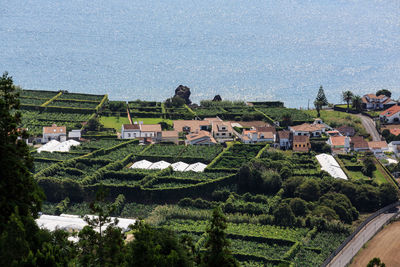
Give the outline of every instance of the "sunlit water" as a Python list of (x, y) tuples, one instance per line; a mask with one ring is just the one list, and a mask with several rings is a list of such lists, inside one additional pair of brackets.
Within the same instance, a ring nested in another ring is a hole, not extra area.
[(190, 86), (194, 102), (219, 94), (225, 99), (264, 100), (283, 100), (287, 106), (306, 107), (309, 99), (311, 106), (320, 85), (324, 86), (329, 102), (339, 102), (341, 91), (349, 89), (356, 93), (361, 94), (383, 88), (391, 89), (397, 99), (400, 95), (400, 1), (345, 0), (293, 1), (284, 0), (276, 1), (208, 1), (171, 0), (165, 1), (128, 1), (124, 0), (102, 1), (72, 0), (64, 1), (26, 0), (0, 1), (0, 71), (7, 70), (14, 78), (15, 82), (25, 88), (57, 90), (61, 89), (73, 92), (108, 93), (111, 99), (151, 99), (162, 100), (172, 95), (175, 88), (180, 84)]

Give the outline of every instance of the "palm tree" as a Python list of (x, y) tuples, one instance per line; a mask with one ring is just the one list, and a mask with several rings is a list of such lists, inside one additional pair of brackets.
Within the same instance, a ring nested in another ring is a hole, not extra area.
[(349, 106), (350, 102), (352, 99), (354, 95), (353, 94), (351, 91), (345, 91), (343, 92), (342, 93), (342, 100), (346, 102), (347, 102), (347, 113), (349, 110)]
[(352, 99), (352, 108), (359, 112), (362, 110), (362, 98), (358, 95), (354, 95)]

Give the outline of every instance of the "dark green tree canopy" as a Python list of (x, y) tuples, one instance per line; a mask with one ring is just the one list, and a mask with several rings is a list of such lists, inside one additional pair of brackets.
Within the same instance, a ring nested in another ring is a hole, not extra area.
[(324, 92), (324, 90), (322, 86), (323, 85), (321, 85), (318, 91), (317, 97), (316, 97), (315, 101), (318, 101), (322, 103), (322, 105), (320, 106), (325, 106), (329, 104)]
[(390, 98), (392, 94), (389, 90), (385, 89), (380, 89), (382, 90), (378, 90), (376, 93), (376, 96), (383, 95), (384, 95)]

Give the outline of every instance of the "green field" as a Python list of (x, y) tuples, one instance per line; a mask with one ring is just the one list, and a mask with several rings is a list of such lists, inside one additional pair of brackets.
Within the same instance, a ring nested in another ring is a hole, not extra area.
[(122, 123), (123, 124), (128, 124), (130, 123), (127, 117), (100, 117), (100, 122), (107, 128), (113, 128), (117, 130), (119, 133), (121, 130)]
[(157, 124), (161, 122), (164, 122), (172, 126), (173, 124), (172, 120), (160, 118), (132, 118), (132, 122), (138, 121), (136, 122), (143, 121), (144, 124)]

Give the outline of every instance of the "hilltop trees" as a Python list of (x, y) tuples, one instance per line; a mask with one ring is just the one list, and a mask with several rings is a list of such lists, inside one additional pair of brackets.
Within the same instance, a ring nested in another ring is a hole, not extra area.
[(383, 95), (384, 95), (390, 98), (392, 94), (389, 90), (385, 89), (380, 89), (382, 90), (378, 90), (376, 93), (376, 96)]
[(350, 101), (353, 99), (354, 96), (352, 92), (350, 91), (345, 91), (343, 92), (342, 93), (342, 100), (346, 102), (347, 104), (347, 113), (349, 110)]

